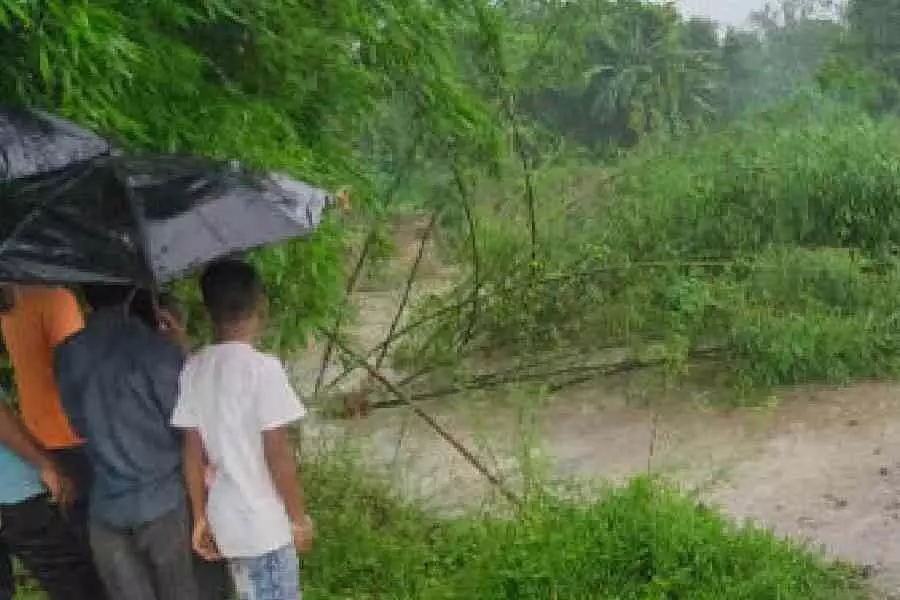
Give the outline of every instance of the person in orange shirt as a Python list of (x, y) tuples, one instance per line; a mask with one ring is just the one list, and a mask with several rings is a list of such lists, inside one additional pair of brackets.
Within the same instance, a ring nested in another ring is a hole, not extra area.
[[(76, 436), (62, 407), (54, 374), (54, 348), (84, 327), (84, 319), (75, 295), (63, 288), (38, 286), (6, 285), (2, 287), (3, 301), (0, 305), (0, 328), (12, 366), (23, 430), (34, 441), (35, 452), (44, 458), (38, 467), (43, 475), (57, 473), (56, 477), (43, 477), (55, 499), (73, 495), (59, 493), (71, 487), (75, 498), (64, 508), (75, 539), (71, 544), (71, 553), (80, 554), (87, 545), (87, 494), (91, 486), (92, 472), (80, 439)], [(0, 443), (15, 450), (11, 440), (0, 439)], [(72, 556), (73, 560), (83, 561), (83, 556)], [(0, 563), (0, 574), (8, 568)], [(11, 412), (5, 410), (4, 415), (9, 420)]]
[[(13, 301), (9, 310), (0, 315), (0, 327), (12, 364), (22, 420), (25, 426), (44, 448), (52, 453), (67, 456), (81, 447), (82, 443), (75, 434), (62, 407), (53, 371), (53, 349), (84, 327), (84, 319), (79, 305), (73, 293), (63, 288), (28, 286), (12, 286)], [(70, 462), (71, 458), (63, 458), (63, 462)]]
[(55, 287), (17, 285), (6, 287), (11, 300), (7, 309), (0, 313), (0, 328), (11, 361), (21, 417), (24, 426), (47, 453), (74, 487), (75, 497), (69, 511), (70, 516), (86, 523), (87, 515), (86, 496), (91, 487), (92, 471), (81, 440), (76, 435), (62, 406), (54, 372), (54, 348), (84, 327), (84, 317), (75, 295), (65, 288)]

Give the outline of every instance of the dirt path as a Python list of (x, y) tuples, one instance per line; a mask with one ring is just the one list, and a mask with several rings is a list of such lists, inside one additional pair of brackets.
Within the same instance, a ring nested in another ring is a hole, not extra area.
[[(612, 382), (572, 389), (553, 397), (537, 398), (525, 393), (499, 393), (457, 401), (430, 402), (423, 406), (501, 474), (515, 478), (524, 467), (538, 469), (548, 478), (617, 481), (650, 470), (700, 494), (735, 518), (755, 520), (782, 534), (823, 546), (832, 555), (870, 568), (880, 588), (890, 594), (900, 591), (900, 384), (865, 383), (842, 388), (789, 391), (779, 395), (766, 409), (710, 409), (701, 395), (680, 391), (678, 400), (635, 398), (626, 384)], [(313, 433), (326, 438), (345, 437), (354, 441), (373, 467), (390, 474), (403, 494), (422, 500), (441, 511), (452, 512), (478, 505), (490, 492), (481, 477), (444, 442), (405, 409), (389, 409), (358, 422), (313, 422)], [(390, 323), (400, 290), (370, 291), (359, 294), (360, 312), (356, 329), (362, 348), (379, 342)], [(318, 368), (315, 355), (298, 365), (299, 380), (309, 384)]]

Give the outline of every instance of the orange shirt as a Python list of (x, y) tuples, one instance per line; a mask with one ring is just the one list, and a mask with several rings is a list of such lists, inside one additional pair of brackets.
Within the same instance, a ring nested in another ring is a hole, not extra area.
[(83, 327), (84, 319), (76, 299), (70, 291), (60, 288), (29, 286), (17, 286), (14, 306), (8, 314), (0, 316), (0, 325), (13, 368), (22, 419), (25, 425), (43, 446), (51, 450), (78, 446), (81, 442), (74, 432), (62, 408), (53, 370), (53, 350), (60, 343)]

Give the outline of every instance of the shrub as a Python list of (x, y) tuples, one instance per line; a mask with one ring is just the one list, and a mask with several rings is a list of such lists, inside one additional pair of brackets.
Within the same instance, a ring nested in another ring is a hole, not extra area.
[(304, 561), (305, 598), (322, 599), (410, 598), (443, 600), (470, 598), (571, 598), (723, 600), (734, 599), (846, 599), (859, 597), (851, 574), (831, 566), (818, 555), (754, 526), (739, 527), (693, 500), (657, 482), (640, 478), (619, 489), (611, 489), (583, 505), (548, 497), (532, 498), (522, 512), (503, 520), (484, 517), (437, 519), (412, 506), (393, 499), (380, 484), (359, 473), (350, 463), (318, 462), (307, 467), (307, 479), (320, 533), (319, 548)]
[[(533, 498), (519, 514), (501, 520), (478, 516), (441, 520), (415, 506), (395, 499), (384, 485), (358, 469), (352, 460), (331, 456), (308, 462), (303, 471), (319, 535), (315, 551), (303, 559), (304, 597), (314, 600), (377, 599), (449, 600), (478, 598), (541, 599), (550, 598), (638, 600), (862, 600), (864, 592), (852, 571), (832, 565), (818, 554), (754, 526), (739, 527), (710, 509), (654, 480), (638, 479), (621, 488), (609, 490), (583, 505), (547, 497)], [(28, 585), (18, 593), (17, 600), (37, 600), (44, 595)]]
[[(472, 330), (467, 350), (521, 355), (570, 346), (580, 353), (617, 346), (631, 348), (660, 343), (676, 363), (683, 363), (700, 349), (716, 348), (733, 380), (744, 385), (768, 385), (895, 375), (900, 354), (894, 303), (900, 292), (900, 269), (894, 255), (900, 239), (900, 121), (877, 121), (853, 109), (825, 103), (817, 107), (788, 106), (720, 132), (687, 141), (644, 144), (612, 167), (588, 169), (551, 167), (536, 174), (538, 244), (532, 261), (528, 211), (521, 200), (520, 172), (503, 194), (503, 181), (485, 185), (476, 198), (480, 291), (475, 309), (457, 312), (409, 343), (403, 355), (424, 362), (460, 349), (459, 329)], [(470, 279), (437, 305), (461, 302), (472, 292)], [(460, 255), (471, 259), (470, 244), (460, 242)]]
[(757, 252), (771, 245), (854, 248), (879, 257), (895, 249), (900, 239), (900, 139), (897, 135), (900, 124), (894, 120), (877, 121), (853, 109), (826, 103), (820, 106), (806, 106), (809, 112), (798, 116), (796, 112), (770, 114), (702, 139), (652, 146), (625, 159), (618, 167), (616, 182), (621, 199), (610, 217), (616, 226), (608, 231), (615, 246), (634, 260), (667, 257), (734, 257)]

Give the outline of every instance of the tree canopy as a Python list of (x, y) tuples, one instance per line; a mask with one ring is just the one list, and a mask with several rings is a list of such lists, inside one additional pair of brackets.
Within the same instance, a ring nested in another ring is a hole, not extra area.
[[(874, 110), (893, 110), (900, 95), (900, 54), (892, 33), (900, 23), (898, 0), (850, 0), (839, 20), (823, 0), (785, 0), (756, 14), (751, 30), (723, 29), (715, 23), (681, 16), (673, 4), (630, 0), (468, 0), (464, 2), (357, 0), (263, 2), (247, 0), (162, 0), (140, 3), (117, 0), (0, 0), (0, 101), (47, 108), (104, 133), (133, 151), (184, 152), (239, 159), (264, 168), (284, 170), (325, 187), (350, 186), (365, 209), (382, 207), (398, 180), (414, 170), (461, 174), (482, 171), (507, 152), (551, 138), (606, 155), (634, 145), (649, 134), (677, 137), (724, 124), (740, 115), (785, 99), (800, 89), (815, 89), (865, 99)], [(327, 224), (315, 238), (267, 251), (259, 260), (273, 282), (276, 300), (289, 316), (278, 330), (295, 342), (305, 323), (332, 312), (342, 288), (343, 243), (336, 224)]]

